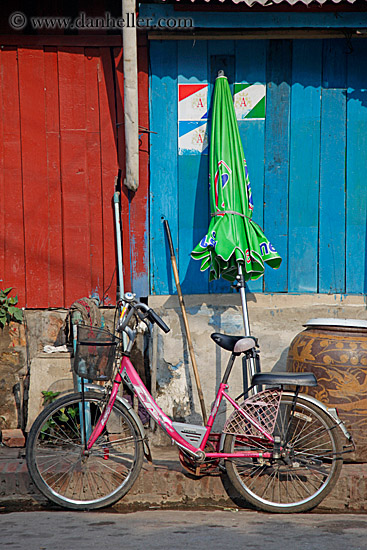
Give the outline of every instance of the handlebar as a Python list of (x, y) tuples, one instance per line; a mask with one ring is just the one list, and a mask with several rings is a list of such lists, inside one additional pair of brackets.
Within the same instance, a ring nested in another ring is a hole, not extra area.
[(151, 322), (155, 323), (166, 333), (167, 333), (171, 330), (161, 318), (154, 310), (150, 308), (148, 313), (148, 317)]
[(126, 328), (128, 323), (133, 315), (134, 315), (144, 322), (146, 318), (152, 323), (156, 324), (167, 334), (170, 330), (170, 329), (159, 315), (151, 308), (145, 304), (137, 301), (134, 294), (129, 292), (125, 293), (122, 301), (123, 307), (121, 311), (119, 324), (117, 329), (122, 332)]

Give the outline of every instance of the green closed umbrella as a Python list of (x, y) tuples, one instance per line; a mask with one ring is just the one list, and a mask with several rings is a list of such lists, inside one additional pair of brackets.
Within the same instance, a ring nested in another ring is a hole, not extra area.
[(213, 103), (209, 165), (211, 219), (207, 233), (191, 253), (193, 258), (201, 261), (201, 272), (210, 269), (209, 277), (210, 281), (221, 277), (229, 281), (237, 280), (241, 294), (246, 335), (250, 335), (245, 290), (245, 281), (258, 278), (264, 274), (265, 263), (274, 268), (280, 267), (281, 258), (258, 225), (252, 219), (253, 205), (250, 182), (237, 122), (232, 97), (227, 78), (220, 72), (215, 84)]

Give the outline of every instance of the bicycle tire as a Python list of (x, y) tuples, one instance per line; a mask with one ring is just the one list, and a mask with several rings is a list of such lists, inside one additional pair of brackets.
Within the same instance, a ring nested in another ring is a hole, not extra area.
[[(255, 508), (266, 512), (283, 513), (305, 512), (317, 506), (330, 492), (338, 480), (343, 462), (341, 456), (342, 447), (337, 427), (330, 417), (319, 407), (298, 396), (293, 418), (291, 417), (292, 395), (282, 395), (274, 434), (279, 435), (282, 445), (288, 432), (288, 443), (283, 457), (268, 459), (237, 458), (225, 460), (227, 477), (239, 495)], [(224, 452), (234, 452), (238, 450), (271, 451), (273, 446), (261, 437), (257, 438), (244, 438), (243, 436), (227, 435), (224, 444)]]
[[(83, 454), (84, 446), (81, 427), (82, 409), (82, 393), (76, 393), (64, 396), (46, 407), (36, 419), (29, 433), (26, 452), (26, 457), (29, 474), (36, 487), (51, 501), (65, 508), (76, 510), (90, 510), (110, 506), (118, 501), (130, 490), (137, 478), (142, 466), (143, 458), (143, 444), (141, 435), (134, 419), (127, 409), (120, 402), (115, 401), (106, 426), (87, 456)], [(104, 396), (95, 392), (85, 392), (86, 416), (86, 425), (91, 432), (106, 406)]]

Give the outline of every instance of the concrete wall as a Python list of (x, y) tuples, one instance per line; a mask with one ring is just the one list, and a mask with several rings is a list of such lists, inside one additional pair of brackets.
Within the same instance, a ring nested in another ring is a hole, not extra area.
[[(262, 371), (285, 371), (288, 349), (295, 335), (303, 330), (303, 324), (312, 318), (344, 318), (367, 319), (366, 298), (359, 296), (326, 295), (288, 295), (252, 294), (247, 295), (251, 334), (259, 338)], [(179, 304), (176, 296), (149, 297), (149, 305), (157, 311), (171, 328), (171, 332), (167, 335), (158, 329), (154, 330), (157, 351), (153, 359), (153, 367), (156, 371), (157, 383), (157, 402), (168, 415), (194, 422), (201, 422), (201, 411), (186, 342)], [(209, 412), (219, 383), (229, 357), (229, 352), (220, 350), (210, 338), (210, 333), (217, 332), (236, 335), (243, 334), (242, 310), (238, 293), (230, 295), (193, 295), (184, 297), (207, 410)], [(238, 358), (230, 379), (230, 394), (235, 397), (241, 393), (243, 387), (241, 362)], [(221, 428), (227, 413), (225, 404), (218, 416), (217, 428)]]

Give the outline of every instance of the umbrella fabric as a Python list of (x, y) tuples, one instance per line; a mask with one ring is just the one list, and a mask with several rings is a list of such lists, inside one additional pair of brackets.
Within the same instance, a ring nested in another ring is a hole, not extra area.
[(207, 233), (191, 253), (193, 258), (201, 261), (201, 272), (210, 269), (209, 281), (221, 277), (232, 282), (238, 273), (238, 263), (240, 263), (245, 280), (256, 279), (263, 275), (266, 263), (273, 268), (278, 268), (281, 263), (281, 258), (258, 225), (252, 221), (253, 204), (249, 176), (238, 127), (231, 94), (227, 78), (221, 75), (216, 79), (213, 102), (209, 166), (210, 173), (209, 178), (211, 219)]

